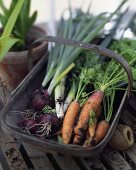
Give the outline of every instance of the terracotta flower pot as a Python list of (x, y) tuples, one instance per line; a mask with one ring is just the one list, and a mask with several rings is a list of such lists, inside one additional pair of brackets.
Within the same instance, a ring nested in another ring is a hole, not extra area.
[[(6, 84), (9, 91), (13, 91), (27, 74), (28, 74), (29, 70), (28, 67), (28, 52), (26, 49), (25, 51), (15, 52), (9, 52), (5, 57), (0, 63), (0, 76), (3, 82)], [(32, 62), (34, 66), (47, 51), (47, 42), (42, 42), (35, 47), (33, 48), (32, 61)], [(41, 37), (43, 34), (46, 35), (46, 32), (40, 28), (38, 27), (32, 27), (32, 28), (29, 33), (27, 39), (31, 42)]]

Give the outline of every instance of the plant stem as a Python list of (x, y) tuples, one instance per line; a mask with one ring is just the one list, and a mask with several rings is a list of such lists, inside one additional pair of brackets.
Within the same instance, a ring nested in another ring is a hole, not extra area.
[(60, 69), (58, 69), (55, 75), (50, 84), (48, 88), (48, 92), (50, 96), (55, 86), (59, 83), (62, 78), (68, 74), (71, 70), (71, 68), (72, 70), (74, 66), (75, 68), (75, 64), (74, 63), (70, 64), (62, 73), (58, 70)]
[[(112, 90), (112, 92), (111, 96), (109, 96), (108, 99), (108, 107), (107, 114), (108, 112), (106, 120), (109, 122), (111, 119), (113, 112), (113, 104), (115, 96), (115, 90)], [(110, 103), (109, 101), (109, 97), (110, 97)]]
[(69, 105), (75, 98), (75, 96), (77, 89), (75, 81), (73, 80), (72, 86), (64, 102), (64, 113), (65, 113)]
[(47, 84), (51, 79), (54, 75), (55, 73), (55, 69), (56, 63), (52, 62), (50, 67), (47, 73), (46, 74), (46, 75), (42, 83), (42, 87), (45, 87)]

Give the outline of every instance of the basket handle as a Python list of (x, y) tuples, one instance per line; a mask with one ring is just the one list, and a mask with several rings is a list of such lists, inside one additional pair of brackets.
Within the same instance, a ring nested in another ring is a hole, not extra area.
[(68, 45), (81, 48), (93, 51), (99, 53), (101, 55), (105, 56), (109, 58), (115, 59), (117, 62), (121, 64), (121, 65), (124, 69), (127, 74), (128, 82), (127, 97), (129, 97), (131, 93), (132, 88), (133, 80), (132, 72), (130, 67), (126, 60), (121, 56), (115, 53), (108, 49), (98, 45), (88, 43), (80, 42), (74, 40), (61, 38), (60, 37), (46, 36), (48, 37), (44, 37), (37, 40), (33, 43), (29, 50), (29, 54), (31, 54), (31, 52), (33, 45), (37, 42), (43, 41), (54, 42), (59, 43), (64, 45)]

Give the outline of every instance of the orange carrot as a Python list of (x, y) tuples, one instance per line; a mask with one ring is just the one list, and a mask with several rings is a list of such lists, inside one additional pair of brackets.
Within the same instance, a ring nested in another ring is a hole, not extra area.
[(95, 113), (96, 113), (96, 117), (99, 118), (102, 112), (102, 107), (103, 106), (99, 105), (96, 110)]
[(95, 133), (95, 136), (92, 142), (94, 146), (95, 145), (98, 144), (105, 136), (107, 133), (109, 129), (110, 125), (108, 121), (104, 120), (103, 120), (99, 122)]
[(93, 122), (89, 123), (89, 127), (87, 133), (88, 131), (88, 134), (85, 141), (83, 146), (90, 146), (91, 144), (91, 142), (93, 138), (95, 135), (95, 133), (97, 125), (97, 119), (95, 116), (93, 119)]
[(94, 117), (92, 122), (90, 123), (89, 124), (88, 133), (89, 131), (89, 135), (92, 139), (94, 137), (96, 128), (97, 126), (97, 119), (98, 118)]
[(72, 134), (75, 121), (76, 117), (77, 117), (80, 106), (78, 102), (77, 101), (73, 101), (69, 106), (65, 115), (63, 123), (62, 132), (62, 138), (64, 143), (67, 144), (70, 142)]
[(102, 111), (101, 105), (99, 105), (97, 109), (96, 107), (96, 111), (93, 113), (92, 111), (90, 114), (89, 128), (88, 129), (89, 135), (92, 139), (94, 137), (96, 128), (97, 126), (97, 118), (101, 115), (101, 111)]
[(99, 105), (95, 112), (96, 113), (91, 113), (90, 116), (89, 127), (87, 133), (89, 135), (86, 135), (86, 139), (83, 146), (88, 147), (86, 146), (91, 146), (91, 140), (92, 142), (94, 135), (95, 137), (95, 133), (97, 126), (97, 118), (101, 115), (102, 109), (101, 105)]
[(99, 106), (102, 101), (103, 97), (103, 95), (104, 95), (102, 91), (97, 91), (93, 93), (84, 105), (81, 111), (79, 119), (77, 125), (74, 130), (75, 134), (74, 141), (75, 144), (79, 144), (82, 140), (84, 138), (85, 134), (84, 134), (87, 129), (89, 125), (89, 122), (90, 114), (95, 112)]
[(89, 147), (87, 146), (91, 147), (93, 146), (91, 143), (92, 139), (93, 138), (90, 137), (86, 138), (86, 139), (83, 145), (85, 147)]

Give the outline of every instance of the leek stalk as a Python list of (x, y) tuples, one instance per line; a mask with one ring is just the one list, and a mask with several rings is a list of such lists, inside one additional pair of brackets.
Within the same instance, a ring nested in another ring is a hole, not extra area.
[(66, 77), (63, 77), (60, 82), (55, 88), (55, 107), (56, 113), (58, 118), (63, 118), (64, 116), (63, 101), (64, 103), (64, 95), (65, 87)]
[(64, 102), (64, 107), (63, 105), (64, 109), (63, 107), (64, 113), (65, 113), (70, 103), (75, 99), (75, 95), (77, 90), (75, 81), (73, 79), (73, 82), (70, 90), (69, 91), (69, 92)]

